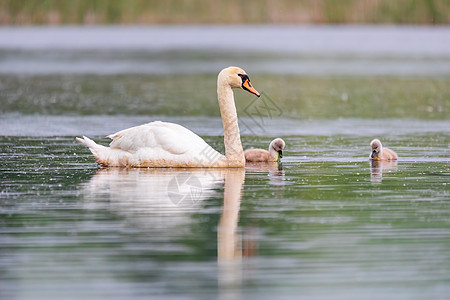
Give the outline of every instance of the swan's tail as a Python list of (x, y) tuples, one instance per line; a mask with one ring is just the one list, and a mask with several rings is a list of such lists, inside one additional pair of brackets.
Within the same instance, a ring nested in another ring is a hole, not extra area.
[(76, 140), (81, 143), (87, 146), (99, 163), (105, 166), (127, 166), (128, 156), (124, 151), (117, 149), (112, 149), (108, 147), (103, 146), (96, 143), (92, 140), (85, 136), (82, 138), (77, 137)]

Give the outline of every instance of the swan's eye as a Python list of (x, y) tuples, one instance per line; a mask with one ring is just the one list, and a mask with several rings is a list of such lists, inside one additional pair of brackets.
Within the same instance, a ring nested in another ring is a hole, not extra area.
[(247, 80), (250, 81), (249, 77), (247, 76), (249, 75), (243, 74), (238, 74), (238, 75), (241, 79), (244, 84)]
[(257, 92), (252, 86), (249, 79), (248, 75), (244, 74), (237, 74), (241, 79), (241, 88), (251, 93), (257, 95), (255, 96), (260, 97), (260, 93)]

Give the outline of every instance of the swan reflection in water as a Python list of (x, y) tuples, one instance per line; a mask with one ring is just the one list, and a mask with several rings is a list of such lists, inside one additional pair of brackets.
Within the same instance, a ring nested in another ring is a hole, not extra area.
[(225, 173), (223, 209), (218, 228), (218, 261), (219, 265), (218, 280), (220, 291), (219, 299), (227, 299), (240, 298), (235, 287), (242, 283), (242, 257), (247, 258), (255, 255), (258, 248), (257, 240), (258, 228), (250, 226), (243, 227), (242, 231), (244, 235), (243, 239), (238, 231), (240, 205), (242, 196), (242, 187), (244, 183), (246, 172), (256, 174), (269, 174), (269, 185), (280, 185), (284, 186), (284, 179), (285, 175), (280, 162), (246, 162), (246, 171), (240, 169), (230, 170)]
[(227, 288), (231, 285), (239, 284), (242, 279), (242, 269), (240, 263), (243, 255), (252, 255), (255, 242), (251, 240), (243, 241), (238, 231), (239, 214), (242, 190), (245, 178), (245, 168), (213, 169), (155, 169), (133, 168), (108, 168), (98, 170), (91, 180), (83, 186), (86, 209), (107, 209), (117, 215), (125, 217), (126, 222), (135, 227), (149, 231), (162, 228), (169, 241), (174, 236), (181, 236), (190, 230), (190, 225), (196, 220), (191, 217), (196, 212), (200, 212), (204, 209), (202, 201), (218, 195), (218, 189), (224, 183), (223, 206), (217, 230), (217, 239), (218, 278), (219, 286)]
[(191, 215), (201, 209), (202, 201), (217, 194), (216, 188), (220, 186), (224, 179), (224, 173), (219, 170), (208, 169), (134, 168), (109, 168), (105, 169), (99, 169), (89, 182), (84, 185), (84, 194), (86, 209), (107, 209), (115, 214), (126, 218), (126, 222), (134, 224), (139, 228), (149, 229), (164, 228), (176, 234), (178, 230), (185, 231), (189, 229), (185, 226), (192, 222)]
[(392, 161), (382, 160), (372, 160), (370, 161), (371, 173), (371, 182), (375, 184), (380, 183), (382, 182), (383, 172), (388, 173), (397, 171), (397, 162), (396, 160)]

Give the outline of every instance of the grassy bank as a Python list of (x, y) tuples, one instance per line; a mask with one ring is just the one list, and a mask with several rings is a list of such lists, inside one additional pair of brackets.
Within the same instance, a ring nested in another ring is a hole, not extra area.
[(265, 23), (333, 24), (346, 23), (394, 24), (450, 24), (450, 0), (313, 0), (267, 0), (263, 1), (255, 0), (223, 0), (211, 1), (189, 0), (130, 0), (126, 1), (106, 0), (2, 0), (0, 4), (0, 24), (7, 25), (55, 24), (203, 24), (208, 23), (227, 24), (248, 23), (252, 24)]

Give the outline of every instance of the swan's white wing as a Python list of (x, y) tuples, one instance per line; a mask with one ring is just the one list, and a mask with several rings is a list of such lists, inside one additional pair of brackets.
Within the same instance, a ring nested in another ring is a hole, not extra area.
[(201, 138), (191, 131), (181, 126), (176, 124), (157, 121), (123, 130), (108, 136), (113, 140), (108, 147), (101, 146), (86, 137), (77, 140), (89, 147), (99, 163), (108, 166), (156, 167), (209, 167), (228, 166), (225, 156), (217, 152), (211, 147)]
[(210, 147), (203, 139), (188, 129), (176, 124), (157, 121), (138, 126), (123, 130), (108, 136), (108, 137), (114, 140), (110, 143), (110, 147), (114, 149), (119, 149), (133, 153), (139, 150), (149, 148), (159, 152), (160, 151), (178, 155), (185, 154), (189, 152), (198, 152)]

